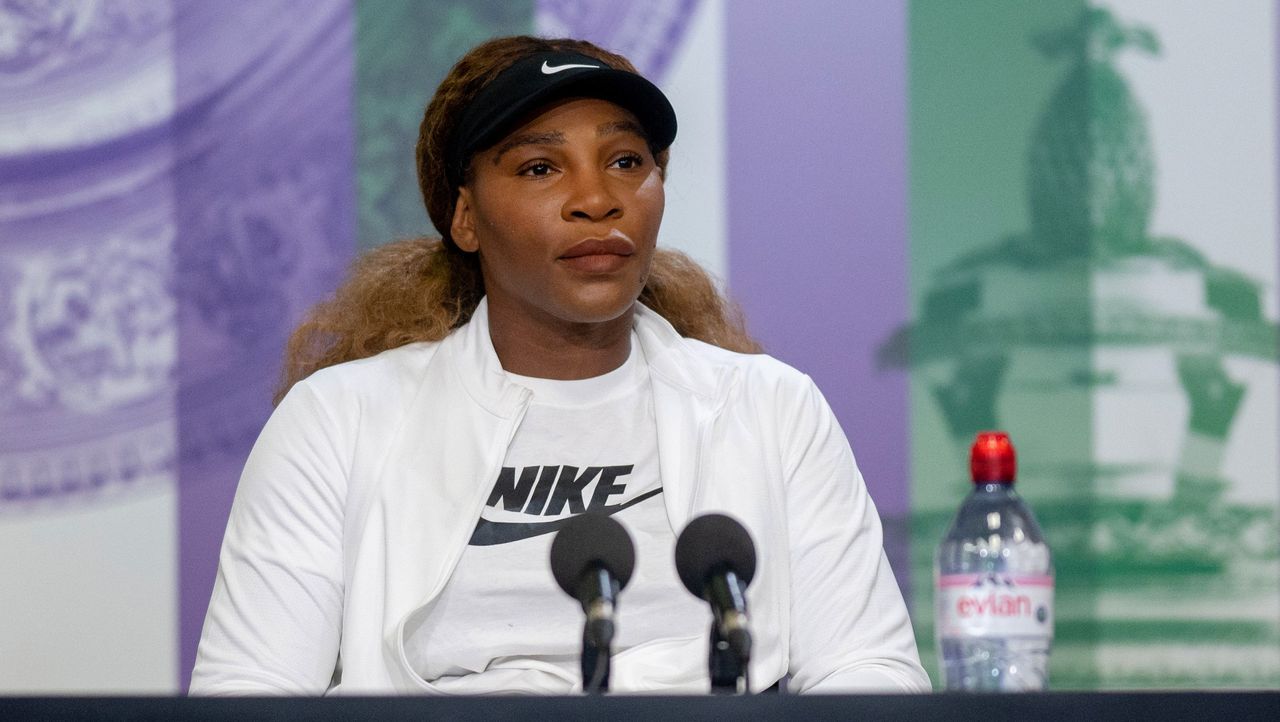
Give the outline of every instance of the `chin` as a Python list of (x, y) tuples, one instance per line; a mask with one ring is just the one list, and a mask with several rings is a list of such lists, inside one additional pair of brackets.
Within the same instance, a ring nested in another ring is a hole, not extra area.
[(579, 309), (571, 320), (578, 323), (591, 324), (601, 324), (614, 321), (630, 312), (634, 305), (634, 301), (622, 305), (603, 308), (596, 307), (589, 309)]
[(637, 300), (638, 294), (617, 295), (611, 294), (606, 297), (575, 298), (572, 302), (562, 305), (565, 312), (564, 317), (568, 320), (577, 323), (604, 323), (615, 320), (631, 311)]

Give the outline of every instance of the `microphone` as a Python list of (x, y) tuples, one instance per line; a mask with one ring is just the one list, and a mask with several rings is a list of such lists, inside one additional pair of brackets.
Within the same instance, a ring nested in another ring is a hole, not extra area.
[[(750, 658), (752, 642), (745, 593), (755, 573), (756, 557), (754, 544), (748, 532), (739, 522), (723, 514), (706, 514), (691, 521), (679, 536), (675, 548), (675, 558), (678, 575), (687, 590), (711, 604), (714, 615), (712, 638), (712, 686), (724, 687), (717, 682), (727, 682), (724, 674), (717, 674), (717, 666), (722, 672), (729, 669), (728, 680), (734, 680), (745, 675)], [(717, 658), (717, 646), (724, 646), (735, 658), (732, 663)]]
[(621, 524), (606, 515), (587, 513), (572, 518), (557, 534), (551, 546), (550, 562), (553, 575), (560, 588), (579, 601), (586, 616), (584, 627), (582, 664), (584, 691), (606, 690), (608, 686), (608, 665), (611, 645), (615, 630), (614, 617), (618, 594), (628, 583), (634, 570), (635, 552), (631, 538)]

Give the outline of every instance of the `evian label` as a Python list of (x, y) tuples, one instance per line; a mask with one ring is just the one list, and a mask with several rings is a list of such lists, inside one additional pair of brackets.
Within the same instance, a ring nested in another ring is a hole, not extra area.
[(975, 574), (943, 575), (938, 580), (936, 599), (938, 632), (942, 637), (1037, 637), (1051, 639), (1053, 635), (1053, 607), (1054, 579), (1047, 575), (1012, 575), (991, 573), (979, 575)]

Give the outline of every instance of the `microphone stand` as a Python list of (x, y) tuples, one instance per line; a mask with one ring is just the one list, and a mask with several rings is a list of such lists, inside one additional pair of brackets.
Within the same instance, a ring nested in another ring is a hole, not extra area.
[(709, 669), (711, 684), (711, 693), (716, 694), (736, 694), (745, 693), (749, 688), (747, 684), (747, 669), (738, 655), (733, 652), (729, 643), (720, 632), (719, 624), (713, 621), (711, 625), (710, 640)]
[(609, 692), (610, 656), (608, 649), (601, 650), (591, 641), (589, 633), (584, 627), (583, 644), (581, 656), (581, 668), (585, 694), (595, 694)]
[(582, 584), (603, 593), (583, 609), (587, 617), (584, 621), (581, 666), (584, 694), (603, 693), (609, 691), (609, 678), (611, 666), (611, 646), (614, 630), (612, 618), (619, 589), (616, 582), (605, 568), (598, 568), (583, 576)]
[[(749, 663), (751, 643), (749, 631), (745, 628), (746, 616), (739, 611), (721, 612), (717, 605), (710, 632), (709, 674), (712, 694), (749, 694)], [(744, 588), (734, 571), (727, 571), (722, 575), (715, 576), (709, 586), (709, 596), (733, 600), (732, 610), (746, 610)], [(735, 636), (732, 640), (721, 631), (726, 628)], [(732, 624), (726, 624), (726, 617), (732, 617)]]

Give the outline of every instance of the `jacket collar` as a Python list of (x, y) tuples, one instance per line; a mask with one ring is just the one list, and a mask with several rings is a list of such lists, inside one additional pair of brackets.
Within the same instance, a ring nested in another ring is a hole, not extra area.
[(441, 349), (456, 383), (467, 392), (473, 401), (489, 412), (505, 419), (517, 414), (522, 409), (527, 392), (509, 380), (502, 368), (490, 336), (487, 298), (482, 298), (468, 323), (441, 341)]
[[(509, 418), (519, 412), (526, 394), (523, 388), (511, 382), (503, 370), (490, 336), (487, 297), (480, 301), (468, 323), (443, 340), (441, 349), (450, 360), (456, 380), (473, 400), (488, 411), (503, 418)], [(634, 319), (634, 326), (652, 377), (681, 391), (699, 396), (705, 401), (722, 397), (728, 375), (720, 365), (707, 363), (704, 357), (695, 358), (684, 338), (659, 314), (637, 302)]]

